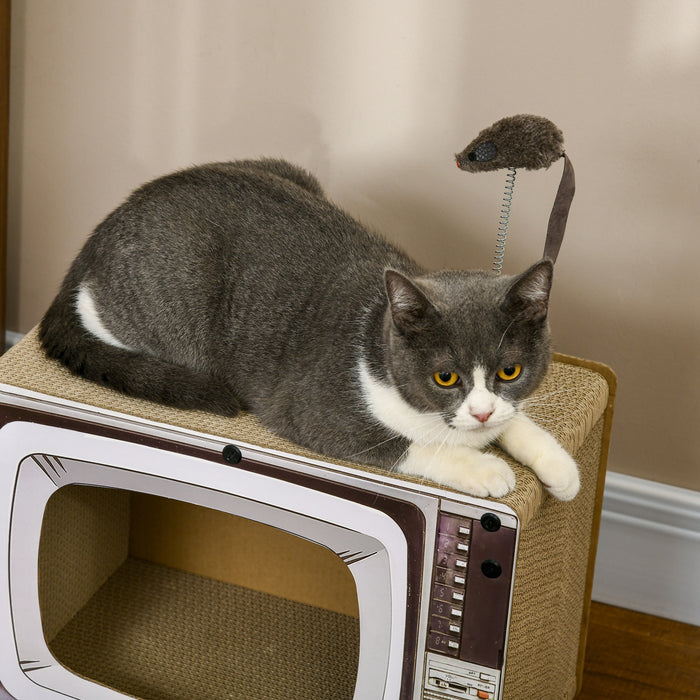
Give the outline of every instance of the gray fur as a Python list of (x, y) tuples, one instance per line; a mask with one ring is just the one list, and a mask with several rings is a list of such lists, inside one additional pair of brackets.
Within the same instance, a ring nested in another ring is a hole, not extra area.
[[(499, 277), (479, 271), (426, 273), (418, 264), (328, 201), (315, 177), (284, 161), (265, 160), (210, 164), (178, 172), (146, 184), (98, 225), (71, 267), (58, 294), (41, 323), (40, 336), (46, 351), (79, 375), (136, 396), (181, 407), (235, 414), (240, 409), (251, 410), (274, 432), (330, 456), (351, 457), (390, 468), (409, 446), (406, 438), (393, 434), (369, 412), (358, 379), (358, 364), (363, 358), (374, 378), (396, 386), (403, 398), (420, 411), (453, 412), (468, 392), (472, 366), (480, 363), (491, 373), (490, 388), (514, 403), (529, 395), (543, 379), (550, 353), (546, 313), (552, 270), (551, 262), (542, 261), (518, 277)], [(106, 344), (84, 329), (74, 308), (77, 289), (87, 283), (104, 325), (129, 351)], [(448, 392), (436, 386), (431, 376), (443, 367), (457, 370), (466, 383)], [(518, 362), (525, 369), (516, 382), (498, 384), (497, 369)]]

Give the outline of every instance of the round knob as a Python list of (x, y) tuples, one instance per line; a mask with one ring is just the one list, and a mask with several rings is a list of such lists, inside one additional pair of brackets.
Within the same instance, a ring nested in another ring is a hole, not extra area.
[(238, 464), (242, 459), (242, 454), (240, 449), (234, 445), (230, 444), (224, 447), (222, 451), (222, 456), (225, 462), (229, 464)]
[(495, 532), (499, 530), (501, 526), (501, 522), (498, 516), (492, 513), (486, 513), (482, 515), (480, 520), (482, 527), (489, 532)]
[(482, 562), (481, 567), (482, 573), (488, 578), (495, 579), (501, 576), (502, 570), (500, 563), (494, 560), (488, 559)]

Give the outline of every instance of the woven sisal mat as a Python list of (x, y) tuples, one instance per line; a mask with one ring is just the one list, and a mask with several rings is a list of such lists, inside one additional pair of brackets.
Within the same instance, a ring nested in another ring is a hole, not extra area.
[(61, 631), (50, 647), (55, 656), (75, 672), (145, 700), (211, 700), (215, 698), (245, 700), (352, 700), (359, 650), (359, 619), (338, 614), (129, 557), (90, 601)]
[[(40, 347), (36, 327), (0, 359), (0, 382), (46, 394), (166, 424), (293, 454), (357, 468), (370, 472), (385, 473), (382, 469), (337, 459), (330, 459), (276, 436), (260, 424), (255, 416), (245, 413), (231, 419), (206, 412), (174, 409), (147, 401), (132, 398), (74, 376), (57, 361), (47, 359)], [(552, 432), (571, 454), (575, 454), (606, 408), (608, 397), (608, 384), (600, 374), (585, 367), (565, 361), (554, 361), (542, 386), (529, 401), (528, 412), (532, 418)], [(516, 489), (499, 501), (513, 508), (525, 526), (540, 505), (544, 494), (541, 485), (532, 472), (506, 457), (516, 473), (517, 482)], [(419, 482), (418, 478), (400, 475), (406, 481)]]

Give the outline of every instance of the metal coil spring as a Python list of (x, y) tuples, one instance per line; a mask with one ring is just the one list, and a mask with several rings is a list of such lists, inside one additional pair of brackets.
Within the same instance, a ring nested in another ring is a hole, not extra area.
[(506, 243), (510, 213), (516, 174), (516, 168), (509, 167), (504, 191), (496, 241), (496, 245), (492, 270), (497, 275), (501, 274), (505, 252)]

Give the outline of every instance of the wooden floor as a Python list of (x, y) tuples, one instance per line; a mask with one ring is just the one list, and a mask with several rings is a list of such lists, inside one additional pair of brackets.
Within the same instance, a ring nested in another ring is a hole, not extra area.
[(583, 686), (577, 700), (673, 700), (700, 699), (700, 628), (593, 602), (588, 637)]

